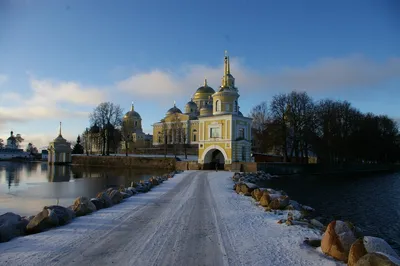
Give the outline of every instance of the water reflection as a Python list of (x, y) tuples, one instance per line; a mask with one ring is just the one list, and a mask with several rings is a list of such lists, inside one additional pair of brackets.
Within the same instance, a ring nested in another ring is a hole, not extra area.
[(138, 181), (142, 179), (147, 179), (154, 175), (159, 175), (166, 172), (163, 170), (142, 170), (111, 168), (71, 166), (49, 165), (45, 162), (33, 163), (0, 162), (0, 163), (0, 214), (10, 211), (23, 215), (30, 215), (35, 214), (45, 206), (58, 203), (63, 206), (68, 206), (72, 204), (74, 199), (80, 196), (95, 197), (99, 191), (109, 187), (128, 186), (134, 181)]
[(69, 182), (72, 176), (71, 173), (70, 166), (60, 165), (50, 165), (48, 168), (47, 175), (49, 183), (50, 182)]

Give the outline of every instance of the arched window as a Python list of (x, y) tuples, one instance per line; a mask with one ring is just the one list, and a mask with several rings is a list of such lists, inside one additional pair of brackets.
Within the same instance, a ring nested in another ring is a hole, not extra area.
[(193, 133), (192, 141), (195, 142), (197, 141), (197, 130), (195, 129), (194, 128)]
[(136, 120), (134, 124), (136, 128), (137, 125), (137, 121)]

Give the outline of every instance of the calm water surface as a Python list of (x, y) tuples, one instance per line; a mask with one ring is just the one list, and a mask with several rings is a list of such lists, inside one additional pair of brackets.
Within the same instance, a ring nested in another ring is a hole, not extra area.
[(97, 193), (108, 187), (121, 185), (128, 186), (134, 181), (138, 181), (144, 179), (148, 179), (152, 176), (165, 174), (167, 170), (140, 170), (113, 168), (92, 167), (86, 168), (78, 166), (49, 166), (46, 162), (30, 163), (8, 162), (0, 162), (0, 215), (6, 212), (13, 212), (23, 216), (37, 214), (44, 206), (58, 204), (62, 206), (67, 206), (72, 205), (74, 199), (80, 196), (95, 197)]
[(376, 236), (385, 239), (400, 255), (400, 173), (382, 174), (376, 175), (344, 177), (300, 176), (283, 177), (267, 182), (267, 186), (283, 190), (293, 199), (301, 203), (315, 208), (318, 214), (329, 220), (333, 218), (351, 221), (362, 229), (366, 235)]

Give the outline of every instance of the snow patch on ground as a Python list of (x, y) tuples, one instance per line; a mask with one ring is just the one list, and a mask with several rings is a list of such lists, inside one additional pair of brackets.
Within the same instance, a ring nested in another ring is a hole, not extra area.
[(231, 179), (234, 173), (222, 172), (209, 172), (208, 177), (212, 193), (216, 202), (222, 221), (221, 226), (226, 226), (225, 230), (228, 234), (229, 242), (231, 243), (238, 260), (243, 265), (307, 265), (345, 265), (324, 255), (320, 250), (309, 247), (303, 244), (304, 237), (315, 238), (321, 238), (321, 233), (317, 230), (306, 228), (299, 226), (289, 226), (277, 224), (277, 221), (288, 214), (276, 215), (269, 212), (265, 212), (263, 208), (257, 206), (252, 198), (238, 195), (232, 188), (233, 183)]
[(120, 225), (112, 221), (127, 219), (133, 213), (142, 206), (150, 204), (156, 199), (163, 195), (172, 189), (186, 177), (188, 173), (185, 172), (180, 174), (176, 174), (173, 178), (169, 179), (145, 194), (139, 194), (124, 200), (123, 202), (110, 208), (102, 209), (92, 214), (86, 216), (75, 218), (70, 224), (52, 229), (42, 233), (15, 238), (8, 242), (0, 243), (0, 265), (7, 265), (9, 260), (13, 261), (13, 265), (33, 265), (41, 263), (44, 258), (51, 258), (55, 254), (65, 254), (72, 250), (77, 245), (81, 243), (87, 243), (88, 245), (92, 243), (91, 239), (101, 236), (106, 236), (112, 227)]

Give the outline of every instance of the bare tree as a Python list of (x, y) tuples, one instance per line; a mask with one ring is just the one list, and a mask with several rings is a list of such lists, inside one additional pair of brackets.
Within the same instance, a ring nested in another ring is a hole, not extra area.
[(124, 120), (122, 123), (121, 132), (121, 136), (124, 143), (125, 152), (126, 156), (128, 156), (129, 148), (133, 143), (132, 137), (133, 121), (130, 119), (124, 119)]
[[(109, 102), (103, 102), (98, 105), (89, 116), (91, 124), (98, 124), (101, 128), (101, 136), (103, 140), (102, 154), (105, 155), (105, 154), (109, 155), (110, 140), (113, 140), (113, 132), (111, 132), (112, 128), (116, 129), (115, 128), (121, 125), (122, 121), (122, 113), (123, 115), (122, 109), (119, 105)], [(107, 146), (107, 151), (105, 150)]]
[(183, 125), (178, 114), (175, 113), (172, 118), (171, 123), (171, 130), (173, 142), (173, 148), (175, 158), (177, 156), (178, 148), (181, 143), (181, 136)]
[(254, 141), (256, 141), (258, 151), (266, 153), (271, 148), (269, 147), (268, 146), (268, 131), (267, 126), (271, 119), (269, 113), (268, 107), (266, 102), (262, 102), (251, 109), (250, 114), (249, 116), (253, 119), (252, 124), (252, 130), (254, 137)]
[(280, 135), (280, 139), (278, 143), (276, 143), (281, 149), (284, 159), (286, 163), (288, 160), (288, 127), (287, 125), (289, 105), (288, 104), (288, 96), (284, 94), (278, 94), (273, 97), (270, 107), (271, 107), (271, 115), (275, 125), (276, 125), (277, 135)]
[(187, 144), (188, 146), (187, 142), (188, 138), (187, 133), (188, 128), (186, 127), (182, 127), (181, 130), (183, 144), (185, 159), (187, 159)]
[(167, 154), (168, 142), (168, 126), (165, 120), (163, 119), (161, 120), (162, 126), (162, 135), (164, 146), (164, 156), (166, 159)]
[(20, 145), (24, 140), (21, 136), (20, 134), (17, 134), (15, 138), (16, 139), (16, 143), (15, 143), (18, 148), (20, 147)]
[(4, 144), (3, 139), (0, 138), (0, 149), (4, 148)]

